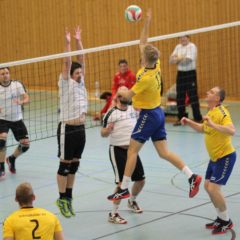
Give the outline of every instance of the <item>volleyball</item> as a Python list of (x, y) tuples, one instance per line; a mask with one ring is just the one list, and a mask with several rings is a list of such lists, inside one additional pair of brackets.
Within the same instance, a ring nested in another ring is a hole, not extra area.
[(142, 15), (142, 11), (140, 7), (136, 5), (130, 5), (130, 7), (129, 5), (125, 11), (125, 17), (129, 22), (133, 22), (138, 21), (141, 19)]

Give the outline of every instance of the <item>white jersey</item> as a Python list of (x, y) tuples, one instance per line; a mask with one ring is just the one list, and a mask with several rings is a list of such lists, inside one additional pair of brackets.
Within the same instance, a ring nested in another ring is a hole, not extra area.
[(14, 102), (14, 100), (20, 100), (21, 95), (27, 94), (26, 93), (26, 91), (22, 83), (16, 80), (11, 80), (7, 86), (4, 86), (0, 84), (0, 119), (1, 119), (9, 121), (18, 121), (22, 119), (23, 119), (22, 108), (22, 106)]
[(64, 80), (62, 76), (62, 74), (60, 74), (58, 85), (59, 89), (60, 107), (60, 121), (65, 121), (72, 120), (76, 119), (80, 117), (85, 113), (87, 113), (87, 104), (88, 106), (87, 97), (87, 92), (85, 86), (84, 80), (83, 76), (80, 82), (78, 82), (70, 78), (70, 76), (68, 80)]
[(191, 42), (190, 41), (187, 45), (183, 46), (182, 44), (178, 44), (175, 48), (172, 54), (172, 55), (183, 56), (186, 58), (191, 59), (191, 61), (187, 63), (181, 63), (181, 61), (178, 65), (178, 71), (188, 71), (195, 70), (196, 68), (197, 50), (197, 48), (195, 44)]
[(117, 146), (128, 146), (130, 142), (131, 134), (136, 124), (138, 116), (138, 112), (131, 106), (128, 106), (127, 110), (122, 110), (116, 107), (114, 107), (107, 112), (103, 120), (103, 127), (106, 128), (109, 123), (113, 123), (114, 125), (113, 130), (110, 135), (110, 145)]

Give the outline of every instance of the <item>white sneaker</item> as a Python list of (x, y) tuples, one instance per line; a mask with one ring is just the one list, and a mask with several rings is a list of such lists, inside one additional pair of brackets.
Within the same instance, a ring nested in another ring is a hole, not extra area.
[(143, 211), (138, 205), (136, 201), (131, 201), (129, 198), (128, 203), (128, 208), (130, 209), (135, 213), (142, 213)]
[(108, 221), (115, 224), (125, 224), (128, 222), (123, 218), (117, 213), (114, 214), (114, 215), (111, 213), (109, 213)]

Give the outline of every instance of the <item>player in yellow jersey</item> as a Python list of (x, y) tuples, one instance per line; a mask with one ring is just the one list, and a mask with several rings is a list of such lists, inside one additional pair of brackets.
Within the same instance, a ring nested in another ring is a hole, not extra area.
[(18, 202), (20, 209), (16, 211), (7, 217), (3, 224), (3, 240), (30, 240), (34, 239), (53, 240), (62, 240), (64, 239), (61, 225), (59, 221), (56, 216), (52, 213), (46, 210), (41, 208), (37, 208), (33, 207), (33, 202), (35, 198), (32, 187), (29, 183), (22, 183), (17, 187), (16, 192), (16, 196), (15, 200)]
[(218, 217), (213, 223), (206, 224), (206, 228), (213, 229), (212, 234), (222, 234), (233, 227), (233, 224), (228, 215), (226, 204), (223, 194), (221, 190), (221, 186), (226, 184), (230, 176), (236, 160), (236, 151), (232, 145), (231, 138), (235, 133), (235, 129), (228, 111), (222, 104), (225, 97), (225, 91), (217, 86), (207, 92), (207, 101), (209, 110), (207, 114), (204, 118), (204, 123), (202, 124), (197, 123), (185, 117), (181, 119), (181, 124), (189, 126), (197, 131), (205, 134), (205, 144), (210, 157), (210, 159), (206, 173), (204, 186), (217, 212)]
[(141, 110), (140, 115), (131, 136), (130, 145), (128, 149), (128, 157), (121, 188), (115, 193), (109, 196), (108, 199), (114, 201), (120, 199), (129, 197), (128, 185), (131, 179), (131, 176), (135, 168), (137, 156), (142, 147), (147, 140), (151, 139), (160, 157), (165, 159), (187, 175), (189, 179), (190, 186), (189, 197), (194, 197), (198, 192), (201, 181), (201, 176), (194, 174), (184, 162), (174, 153), (169, 151), (167, 145), (165, 126), (165, 118), (163, 110), (160, 108), (161, 100), (160, 94), (161, 90), (161, 76), (159, 54), (159, 50), (155, 47), (153, 45), (147, 44), (148, 32), (151, 19), (151, 9), (148, 12), (140, 38), (140, 47), (142, 63), (142, 67), (137, 74), (137, 80), (134, 86), (129, 91), (118, 91), (117, 95), (125, 99), (132, 99), (133, 105), (136, 108)]

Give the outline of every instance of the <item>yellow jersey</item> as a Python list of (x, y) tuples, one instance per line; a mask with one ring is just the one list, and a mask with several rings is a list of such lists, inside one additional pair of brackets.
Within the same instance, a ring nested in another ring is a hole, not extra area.
[(38, 208), (23, 208), (18, 210), (13, 213), (4, 221), (3, 226), (3, 238), (11, 237), (15, 240), (30, 240), (35, 239), (50, 240), (54, 240), (54, 232), (61, 232), (62, 228), (60, 223), (56, 216), (52, 213), (44, 209)]
[[(221, 158), (235, 151), (234, 147), (232, 146), (231, 137), (231, 136), (220, 132), (208, 126), (207, 125), (205, 121), (203, 124), (203, 128), (205, 135), (205, 144), (210, 157), (213, 162), (217, 162), (217, 159)], [(224, 106), (221, 105), (214, 108), (207, 113), (207, 114), (213, 122), (222, 126), (232, 124), (232, 121), (230, 115), (228, 111)]]
[(160, 94), (161, 90), (161, 75), (160, 64), (160, 60), (158, 60), (155, 66), (155, 68), (150, 68), (142, 67), (138, 72), (136, 76), (136, 82), (132, 88), (131, 89), (135, 94), (132, 99), (133, 106), (136, 108), (145, 109), (153, 109), (161, 105), (161, 98)]

